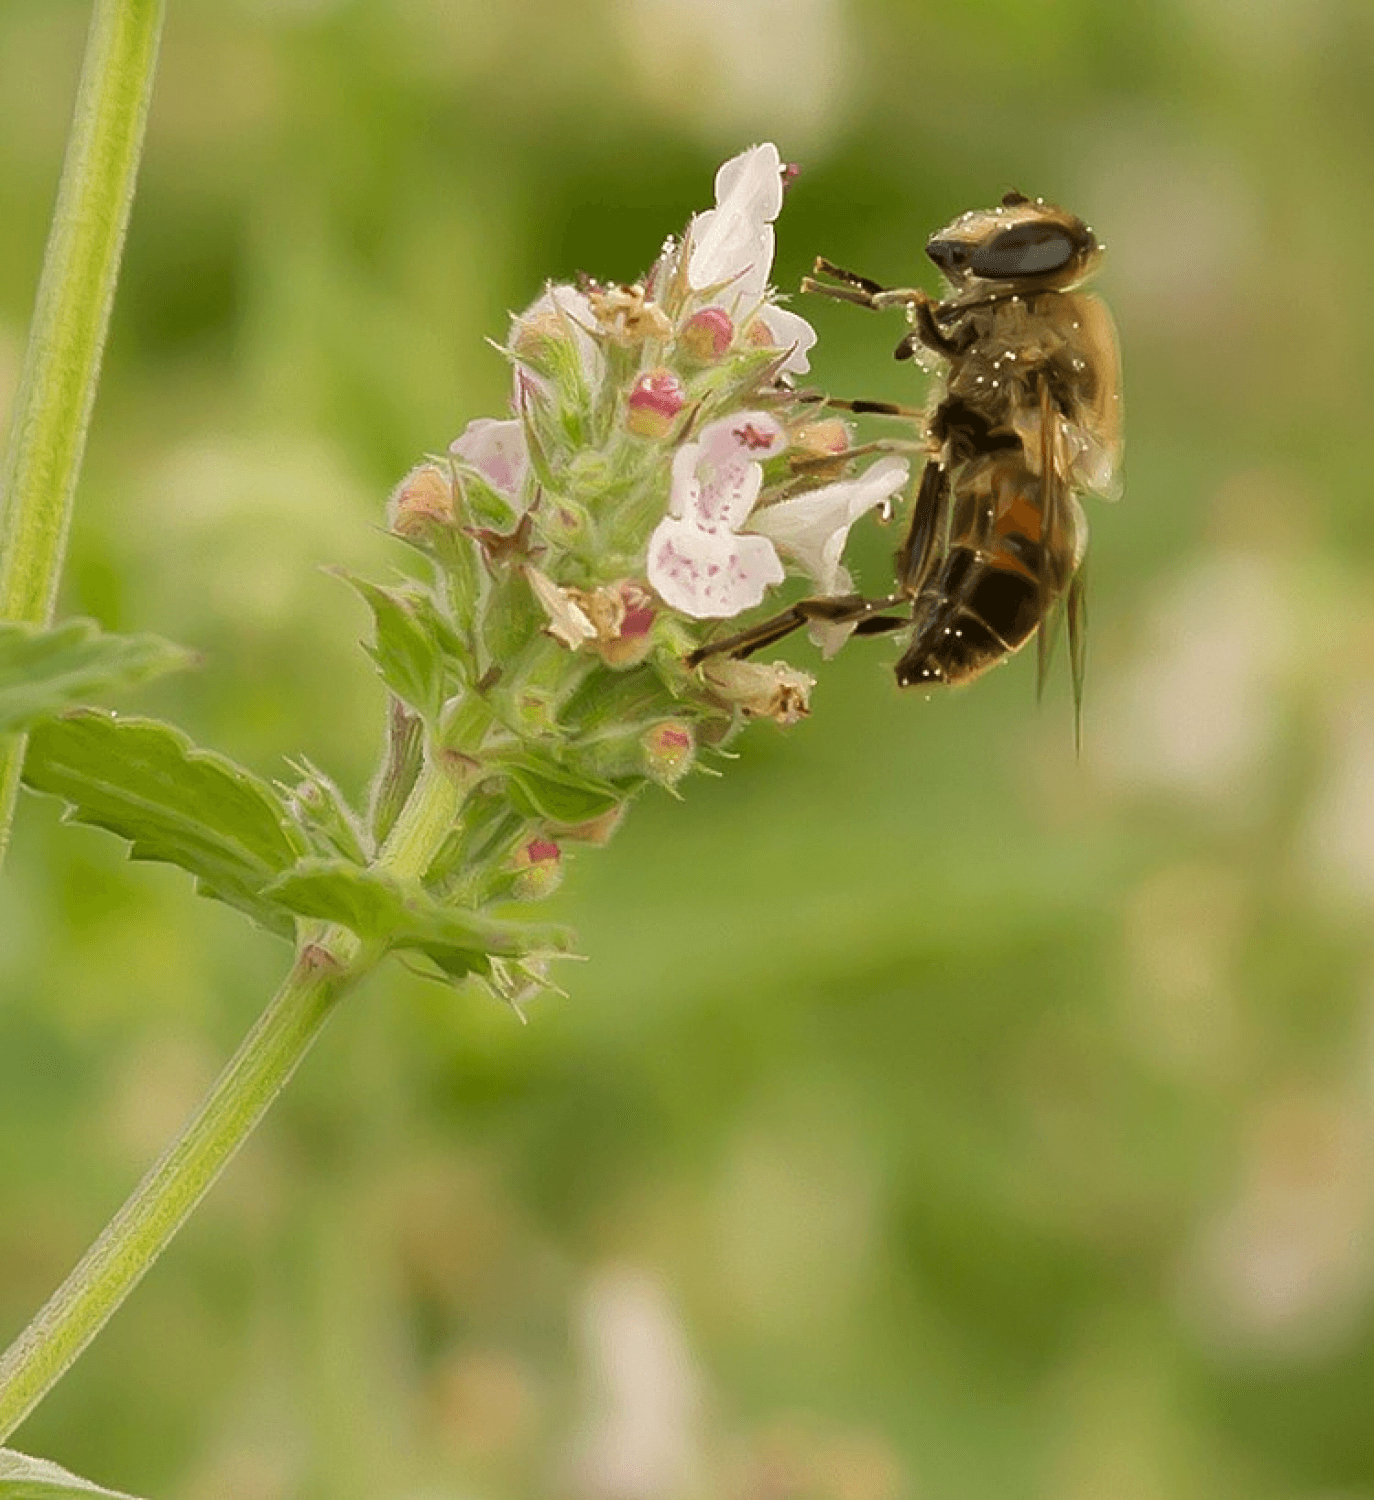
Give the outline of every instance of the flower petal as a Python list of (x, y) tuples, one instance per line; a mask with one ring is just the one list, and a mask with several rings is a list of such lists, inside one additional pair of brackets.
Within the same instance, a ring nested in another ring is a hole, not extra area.
[(782, 164), (775, 144), (767, 143), (754, 147), (725, 163), (716, 176), (716, 208), (695, 216), (689, 228), (688, 283), (697, 292), (728, 283), (724, 299), (731, 307), (741, 302), (753, 302), (762, 297), (773, 262), (774, 235), (771, 225), (782, 205)]
[(728, 618), (760, 603), (769, 587), (781, 582), (785, 574), (773, 544), (763, 537), (737, 536), (724, 530), (707, 530), (688, 521), (669, 516), (660, 523), (649, 540), (647, 567), (649, 582), (669, 607), (694, 618)]
[(754, 320), (756, 324), (762, 324), (767, 331), (769, 344), (774, 348), (790, 350), (787, 358), (778, 369), (778, 374), (805, 373), (810, 370), (808, 352), (817, 343), (817, 334), (807, 320), (798, 314), (771, 303), (764, 303)]
[(850, 528), (861, 515), (884, 502), (907, 482), (910, 470), (906, 461), (891, 455), (879, 460), (857, 479), (835, 482), (757, 511), (750, 519), (750, 530), (770, 538), (793, 557), (812, 578), (823, 595), (843, 592), (841, 558)]

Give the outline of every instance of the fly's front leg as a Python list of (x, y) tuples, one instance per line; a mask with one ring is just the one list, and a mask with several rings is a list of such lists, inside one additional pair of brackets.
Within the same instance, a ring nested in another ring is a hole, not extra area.
[(813, 267), (814, 275), (803, 277), (800, 286), (802, 292), (825, 296), (875, 310), (882, 310), (893, 306), (912, 307), (929, 300), (927, 292), (913, 288), (889, 288), (876, 281), (841, 267), (819, 256)]

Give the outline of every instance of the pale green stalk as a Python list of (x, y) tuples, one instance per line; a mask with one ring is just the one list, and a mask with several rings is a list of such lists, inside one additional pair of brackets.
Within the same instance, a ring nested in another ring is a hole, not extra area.
[[(11, 1434), (74, 1361), (146, 1273), (263, 1116), (322, 1029), (346, 991), (375, 966), (383, 951), (337, 926), (301, 948), (290, 974), (192, 1117), (51, 1299), (0, 1360), (0, 1445)], [(460, 813), (463, 796), (461, 775), (430, 763), (421, 776), (375, 866), (403, 879), (420, 879)]]
[[(144, 135), (166, 0), (96, 0), (58, 194), (0, 478), (0, 619), (45, 623), (51, 618), (63, 564), (73, 498), (92, 410)], [(0, 737), (0, 861), (7, 845), (24, 753), (23, 736)]]

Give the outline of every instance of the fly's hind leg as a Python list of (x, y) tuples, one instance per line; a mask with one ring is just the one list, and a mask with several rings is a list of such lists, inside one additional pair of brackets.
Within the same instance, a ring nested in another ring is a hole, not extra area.
[(884, 611), (902, 607), (906, 601), (902, 595), (895, 594), (878, 600), (856, 595), (803, 599), (781, 613), (733, 635), (701, 646), (686, 658), (688, 666), (695, 667), (711, 657), (725, 655), (738, 659), (747, 657), (812, 622), (854, 625), (856, 634), (868, 635), (898, 629), (910, 623), (908, 618), (885, 615)]

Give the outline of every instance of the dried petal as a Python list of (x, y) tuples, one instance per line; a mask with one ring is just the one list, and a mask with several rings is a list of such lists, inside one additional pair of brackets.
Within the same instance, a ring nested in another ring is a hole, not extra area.
[(550, 619), (549, 634), (571, 650), (576, 650), (588, 641), (596, 639), (597, 629), (573, 596), (571, 591), (560, 587), (538, 569), (527, 565), (523, 570), (536, 597)]
[(816, 681), (813, 677), (782, 662), (767, 664), (721, 656), (708, 658), (701, 668), (701, 674), (720, 698), (752, 716), (771, 717), (781, 725), (790, 726), (810, 712), (810, 691)]

